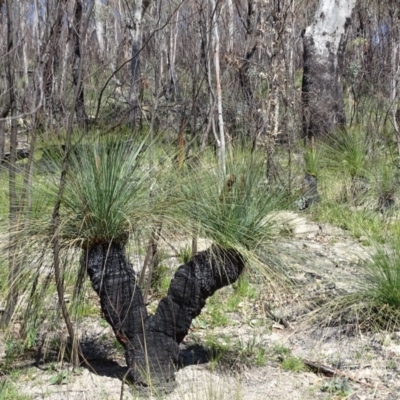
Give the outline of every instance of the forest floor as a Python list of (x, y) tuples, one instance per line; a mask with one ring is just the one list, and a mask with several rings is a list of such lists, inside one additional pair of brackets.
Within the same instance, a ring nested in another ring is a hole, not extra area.
[[(302, 400), (314, 399), (389, 400), (400, 399), (400, 332), (365, 333), (347, 325), (324, 328), (303, 321), (303, 316), (317, 303), (322, 303), (344, 292), (352, 292), (362, 263), (371, 251), (363, 238), (355, 239), (347, 232), (329, 225), (310, 222), (299, 216), (295, 216), (297, 222), (288, 243), (287, 262), (296, 267), (293, 273), (298, 285), (291, 293), (278, 297), (273, 288), (252, 282), (252, 296), (243, 296), (236, 304), (225, 307), (234, 289), (225, 287), (215, 300), (207, 305), (202, 316), (197, 319), (182, 346), (182, 359), (185, 366), (176, 372), (176, 385), (167, 393), (157, 392), (147, 393), (143, 390), (139, 393), (127, 385), (122, 385), (125, 364), (122, 351), (115, 343), (111, 329), (97, 317), (87, 318), (80, 328), (84, 353), (91, 366), (72, 371), (68, 363), (50, 362), (35, 364), (34, 360), (22, 360), (19, 368), (1, 378), (14, 386), (18, 395), (8, 398), (0, 395), (0, 399), (14, 399), (83, 400), (149, 398), (171, 400), (251, 399)], [(5, 343), (0, 339), (0, 360), (5, 357)], [(320, 366), (319, 372), (306, 366), (304, 362), (311, 362)], [(336, 373), (333, 377), (326, 376), (330, 369)], [(269, 310), (277, 317), (274, 322)]]

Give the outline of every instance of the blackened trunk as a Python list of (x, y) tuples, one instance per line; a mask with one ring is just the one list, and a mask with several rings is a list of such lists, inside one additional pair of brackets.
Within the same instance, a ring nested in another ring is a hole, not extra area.
[(139, 356), (144, 355), (143, 346), (144, 328), (148, 318), (147, 311), (140, 290), (136, 284), (136, 280), (135, 273), (131, 265), (127, 260), (123, 248), (114, 242), (109, 244), (99, 244), (92, 247), (85, 255), (83, 262), (85, 262), (88, 274), (91, 280), (93, 288), (99, 296), (102, 310), (104, 317), (113, 329), (116, 337), (125, 350), (125, 356), (128, 368), (132, 368), (135, 373), (135, 362), (137, 358), (139, 365), (145, 365), (145, 360)]
[(171, 282), (168, 294), (160, 302), (154, 316), (148, 316), (140, 290), (136, 284), (136, 278), (132, 266), (127, 260), (122, 247), (116, 243), (95, 245), (86, 253), (85, 264), (94, 289), (100, 297), (101, 307), (107, 322), (111, 325), (118, 340), (124, 346), (127, 365), (130, 370), (129, 378), (135, 382), (156, 384), (160, 382), (172, 379), (179, 360), (179, 345), (187, 334), (193, 319), (199, 315), (207, 299), (217, 290), (236, 281), (245, 266), (241, 256), (233, 250), (225, 250), (215, 246), (194, 256), (192, 260), (180, 266)]
[(197, 317), (200, 313), (205, 304), (207, 298), (213, 295), (215, 291), (223, 287), (231, 284), (237, 280), (244, 268), (244, 261), (238, 252), (231, 250), (227, 250), (214, 246), (209, 249), (198, 253), (187, 263), (179, 267), (172, 280), (166, 297), (161, 300), (154, 316), (151, 317), (149, 327), (155, 331), (159, 330), (164, 332), (177, 343), (181, 343), (188, 332), (193, 319)]

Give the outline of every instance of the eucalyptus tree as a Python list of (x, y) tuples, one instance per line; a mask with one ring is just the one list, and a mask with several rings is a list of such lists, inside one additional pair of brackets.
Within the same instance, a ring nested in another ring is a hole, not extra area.
[(345, 114), (343, 96), (343, 90), (341, 78), (343, 53), (346, 45), (346, 31), (351, 21), (351, 14), (357, 0), (319, 0), (312, 24), (306, 28), (303, 41), (304, 47), (304, 65), (302, 89), (303, 117), (303, 136), (312, 142), (316, 138), (327, 135), (345, 124)]

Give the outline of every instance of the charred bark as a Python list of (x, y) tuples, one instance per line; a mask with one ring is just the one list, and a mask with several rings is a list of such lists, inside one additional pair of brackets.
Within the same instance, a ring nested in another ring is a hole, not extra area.
[(181, 343), (189, 330), (192, 320), (198, 316), (205, 304), (207, 298), (213, 295), (215, 291), (223, 287), (231, 284), (237, 280), (244, 268), (244, 261), (240, 254), (233, 250), (227, 250), (214, 246), (209, 249), (196, 254), (191, 261), (179, 267), (172, 280), (166, 297), (161, 300), (155, 314), (151, 319), (150, 327), (155, 330), (162, 330), (174, 339), (177, 343)]
[(101, 308), (107, 321), (111, 325), (118, 340), (124, 347), (126, 360), (129, 371), (128, 376), (133, 382), (147, 384), (151, 379), (152, 385), (173, 379), (179, 360), (179, 345), (187, 334), (193, 319), (199, 315), (207, 299), (217, 290), (236, 281), (244, 267), (243, 258), (235, 250), (225, 250), (215, 246), (194, 256), (192, 260), (180, 266), (171, 282), (167, 296), (161, 300), (155, 314), (148, 316), (141, 292), (136, 283), (136, 277), (131, 264), (127, 261), (123, 247), (115, 243), (95, 245), (87, 251), (86, 256), (82, 261), (86, 267), (94, 289), (100, 297)]
[[(144, 353), (140, 346), (143, 342), (144, 332), (144, 328), (148, 318), (147, 311), (140, 290), (136, 284), (136, 278), (132, 266), (127, 260), (122, 247), (114, 242), (109, 244), (98, 244), (91, 248), (86, 254), (85, 262), (88, 274), (91, 280), (93, 288), (99, 296), (103, 316), (113, 329), (117, 339), (125, 349), (125, 356), (128, 367), (133, 369), (135, 359), (138, 355)], [(138, 359), (140, 365), (143, 365), (143, 360)]]

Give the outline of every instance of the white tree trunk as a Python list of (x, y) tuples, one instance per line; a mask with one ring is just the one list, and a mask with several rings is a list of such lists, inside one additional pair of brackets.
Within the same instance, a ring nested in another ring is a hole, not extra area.
[(345, 124), (342, 83), (340, 77), (340, 61), (345, 45), (345, 35), (356, 0), (319, 0), (313, 23), (307, 27), (304, 37), (304, 64), (303, 87), (302, 93), (303, 97), (303, 134), (312, 141), (317, 137), (329, 134), (337, 128)]
[(224, 175), (226, 170), (225, 161), (225, 155), (226, 149), (224, 129), (223, 111), (222, 104), (222, 91), (220, 79), (220, 44), (218, 24), (218, 17), (216, 7), (216, 0), (211, 0), (213, 16), (213, 30), (214, 58), (215, 74), (216, 80), (217, 102), (218, 117), (219, 131), (219, 141), (218, 156), (221, 170)]
[(227, 48), (228, 52), (232, 52), (234, 47), (234, 29), (235, 15), (234, 8), (232, 0), (227, 0), (226, 5), (227, 3), (227, 7), (228, 29), (228, 34), (227, 43), (228, 41)]
[[(397, 118), (398, 118), (399, 85), (400, 77), (400, 65), (399, 42), (400, 24), (397, 18), (396, 21), (391, 24), (392, 28), (391, 37), (391, 68), (390, 91), (390, 95), (391, 113), (392, 121), (396, 137), (399, 156), (400, 154), (400, 129)], [(398, 10), (397, 6), (393, 11), (393, 14), (397, 16)]]
[(141, 47), (142, 28), (143, 8), (143, 0), (136, 0), (134, 6), (132, 26), (131, 32), (132, 46), (131, 76), (131, 83), (129, 100), (130, 108), (130, 116), (129, 121), (131, 125), (134, 125), (137, 117), (138, 107), (138, 103), (140, 87), (140, 58), (139, 51)]
[(105, 25), (104, 16), (104, 6), (101, 0), (95, 0), (95, 27), (96, 33), (99, 49), (98, 48), (100, 59), (102, 60), (104, 56), (105, 52), (105, 34), (104, 23)]

